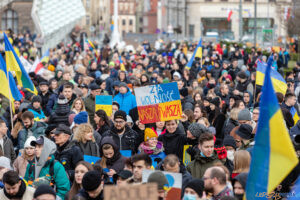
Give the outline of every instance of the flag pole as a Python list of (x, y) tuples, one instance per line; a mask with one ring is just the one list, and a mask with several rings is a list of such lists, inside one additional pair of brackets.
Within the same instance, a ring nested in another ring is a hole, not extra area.
[[(15, 102), (12, 102), (12, 95), (10, 91), (9, 93), (9, 100), (10, 104), (9, 108), (10, 106), (10, 111), (11, 125), (12, 129), (11, 127), (12, 130), (14, 126), (13, 123), (13, 117), (12, 106), (14, 106), (13, 103)], [(8, 90), (10, 90), (9, 74), (9, 72), (6, 66), (7, 77), (8, 83)]]

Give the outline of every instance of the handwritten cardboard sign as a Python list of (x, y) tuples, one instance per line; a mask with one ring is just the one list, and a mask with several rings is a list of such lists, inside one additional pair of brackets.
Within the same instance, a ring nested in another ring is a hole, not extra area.
[(139, 117), (140, 122), (144, 124), (157, 122), (160, 121), (165, 121), (179, 119), (181, 118), (182, 112), (180, 97), (176, 81), (171, 83), (161, 84), (142, 87), (136, 88), (134, 89), (136, 98)]
[[(162, 171), (166, 177), (168, 181), (168, 186), (166, 187), (167, 193), (166, 200), (181, 200), (181, 196), (182, 180), (182, 174), (180, 173), (174, 173), (163, 171)], [(145, 183), (147, 182), (149, 176), (156, 171), (150, 170), (143, 170), (142, 175), (142, 182)]]
[(157, 200), (158, 198), (157, 184), (155, 183), (149, 183), (145, 184), (137, 185), (117, 186), (108, 186), (108, 185), (104, 187), (104, 200), (128, 200), (132, 199), (137, 200)]
[(106, 112), (107, 116), (111, 116), (112, 114), (112, 96), (98, 95), (97, 95), (95, 99), (95, 111), (99, 110), (100, 109), (104, 110)]

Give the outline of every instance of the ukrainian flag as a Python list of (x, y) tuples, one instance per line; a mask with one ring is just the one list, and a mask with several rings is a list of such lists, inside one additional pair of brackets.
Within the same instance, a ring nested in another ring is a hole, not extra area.
[[(0, 93), (4, 95), (6, 97), (12, 102), (16, 100), (21, 100), (22, 98), (22, 96), (16, 85), (15, 81), (11, 73), (10, 72), (7, 74), (6, 65), (4, 60), (0, 53), (0, 85), (1, 85), (0, 89)], [(8, 74), (9, 78), (7, 78), (7, 76)]]
[[(271, 78), (273, 85), (275, 91), (278, 92), (282, 93), (284, 96), (286, 92), (288, 87), (284, 79), (276, 70), (272, 69), (271, 70), (270, 75), (271, 73)], [(264, 82), (264, 80), (266, 69), (268, 65), (265, 63), (261, 62), (257, 62), (256, 80), (256, 85), (258, 85), (262, 86)]]
[(90, 50), (94, 50), (95, 48), (94, 44), (88, 39), (86, 39), (86, 41), (90, 49)]
[(120, 68), (121, 71), (126, 71), (125, 65), (124, 64), (122, 60), (122, 58), (123, 57), (119, 56)]
[(284, 121), (282, 113), (277, 100), (271, 79), (271, 67), (266, 67), (264, 84), (262, 88), (262, 94), (260, 102), (260, 113), (257, 130), (255, 137), (255, 143), (252, 154), (252, 158), (246, 188), (246, 200), (259, 199), (267, 199), (267, 195), (276, 188), (298, 163), (298, 159), (293, 146)]
[(15, 73), (17, 80), (19, 85), (31, 92), (37, 95), (37, 91), (35, 87), (27, 73), (18, 57), (15, 52), (13, 48), (6, 35), (7, 34), (4, 34), (5, 50), (6, 61), (7, 69), (10, 71)]
[(201, 38), (195, 50), (194, 51), (194, 52), (191, 58), (188, 63), (187, 62), (186, 68), (190, 69), (192, 66), (193, 62), (195, 58), (195, 57), (202, 58), (202, 38)]
[(292, 107), (290, 110), (291, 115), (292, 114), (294, 122), (295, 125), (299, 120), (300, 119), (296, 109), (294, 108), (296, 107)]

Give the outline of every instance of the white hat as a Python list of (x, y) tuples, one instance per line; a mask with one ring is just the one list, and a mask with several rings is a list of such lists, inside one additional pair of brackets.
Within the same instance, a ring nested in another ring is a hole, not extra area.
[(8, 169), (11, 170), (13, 169), (11, 165), (11, 160), (9, 158), (2, 156), (0, 158), (0, 167), (3, 167)]
[(30, 147), (34, 148), (35, 147), (31, 145), (32, 140), (33, 141), (36, 141), (36, 138), (33, 136), (29, 136), (24, 145), (24, 148)]

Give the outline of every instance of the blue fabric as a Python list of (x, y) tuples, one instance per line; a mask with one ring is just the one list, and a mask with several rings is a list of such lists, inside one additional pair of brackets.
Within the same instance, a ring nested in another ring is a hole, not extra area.
[(114, 97), (113, 101), (116, 101), (120, 106), (120, 110), (121, 110), (125, 111), (128, 116), (130, 110), (136, 107), (137, 107), (137, 105), (135, 97), (130, 91), (128, 88), (128, 92), (124, 94), (119, 93)]

